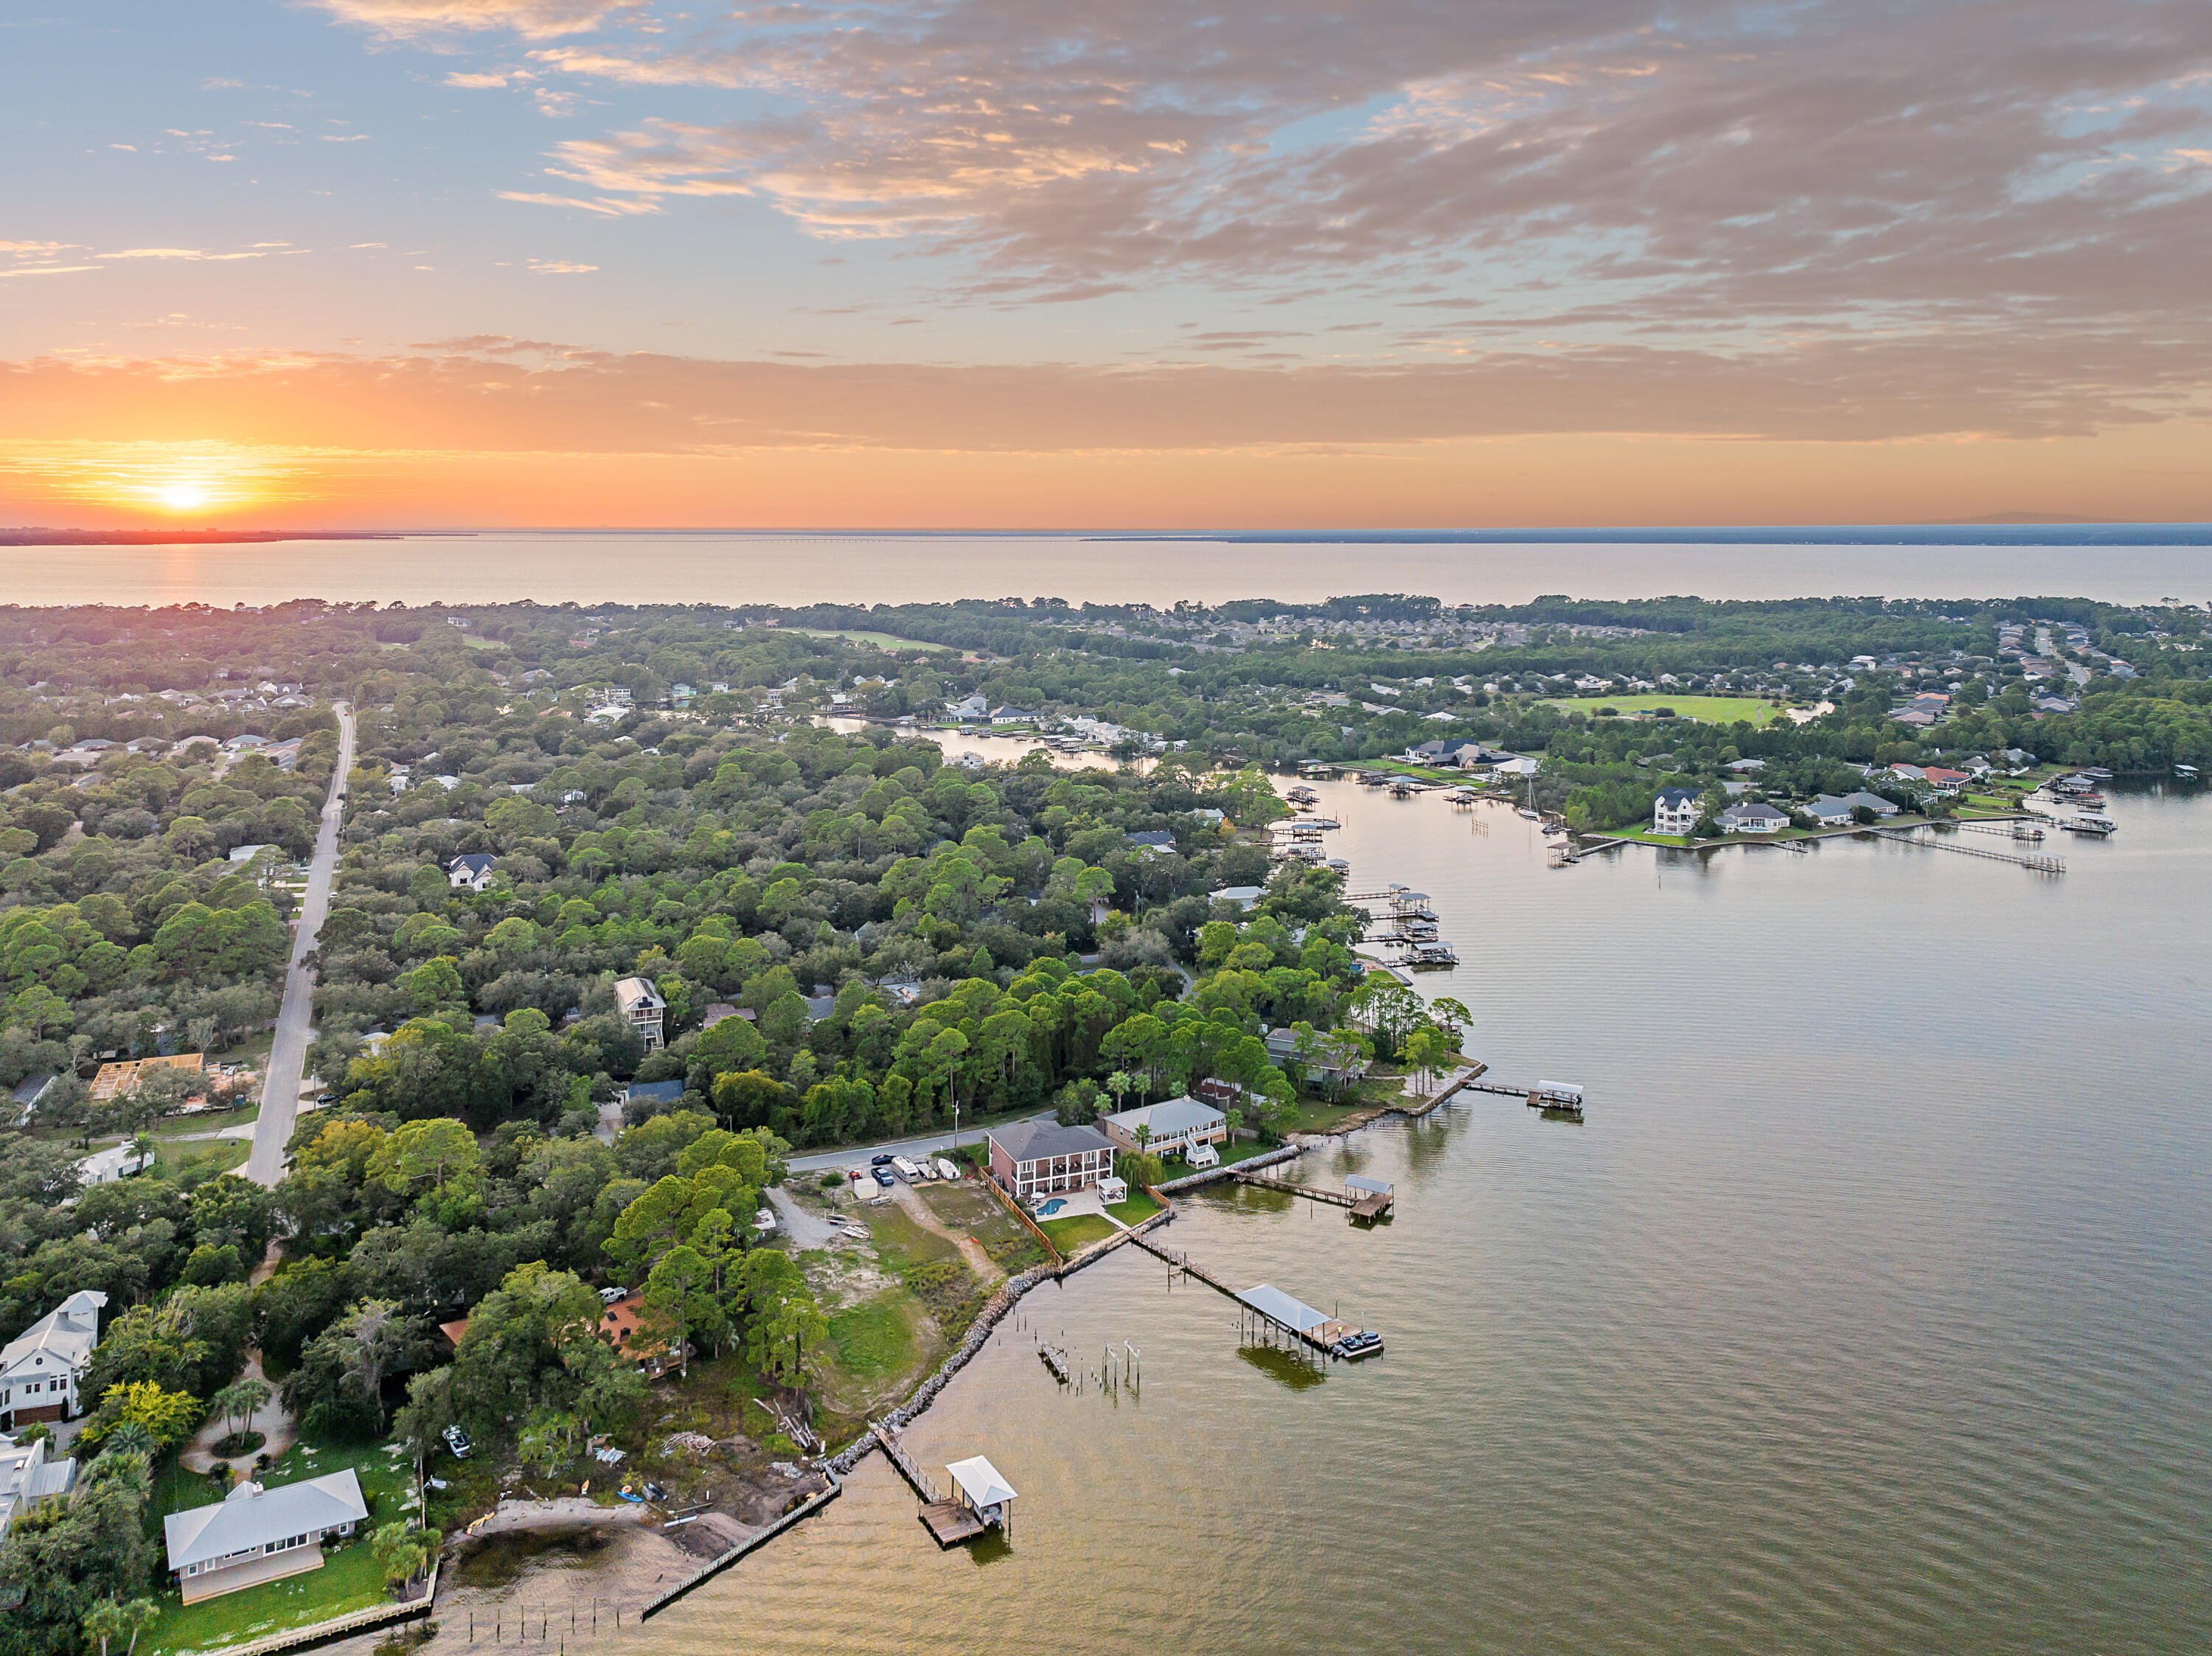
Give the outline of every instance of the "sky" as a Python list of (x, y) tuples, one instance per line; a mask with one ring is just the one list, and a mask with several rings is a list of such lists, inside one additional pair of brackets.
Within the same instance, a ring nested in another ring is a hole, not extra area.
[(2212, 8), (2200, 0), (1806, 0), (1770, 5), (1638, 0), (968, 0), (680, 9), (653, 0), (234, 0), (223, 6), (0, 0), (9, 187), (0, 194), (0, 525), (315, 526), (506, 525), (1286, 528), (1942, 521), (2017, 511), (2110, 519), (2212, 519)]

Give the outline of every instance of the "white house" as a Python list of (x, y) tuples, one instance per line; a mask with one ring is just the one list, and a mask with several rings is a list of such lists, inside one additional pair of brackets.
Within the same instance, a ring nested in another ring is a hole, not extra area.
[(634, 976), (618, 980), (614, 987), (619, 1010), (638, 1035), (648, 1053), (659, 1049), (664, 1043), (664, 1019), (665, 1003), (651, 980)]
[(1102, 1130), (1127, 1150), (1139, 1149), (1139, 1128), (1148, 1129), (1144, 1147), (1148, 1154), (1182, 1155), (1200, 1143), (1217, 1143), (1226, 1140), (1228, 1129), (1224, 1113), (1213, 1106), (1186, 1095), (1107, 1115), (1098, 1121)]
[(947, 713), (956, 719), (972, 719), (986, 718), (988, 707), (988, 699), (979, 693), (956, 701), (948, 701), (945, 704)]
[(1732, 834), (1759, 834), (1778, 832), (1790, 826), (1790, 819), (1786, 813), (1763, 804), (1739, 804), (1731, 805), (1721, 813), (1720, 821), (1724, 831)]
[(128, 1140), (79, 1160), (76, 1168), (80, 1186), (88, 1188), (112, 1182), (140, 1174), (155, 1160), (151, 1149), (140, 1151)]
[(0, 1429), (11, 1430), (35, 1422), (63, 1421), (80, 1413), (79, 1384), (98, 1342), (98, 1316), (108, 1296), (100, 1290), (82, 1290), (0, 1350)]
[(1011, 706), (1002, 706), (991, 711), (988, 716), (990, 722), (994, 726), (1037, 724), (1043, 716), (1035, 712)]
[(1686, 788), (1671, 787), (1660, 791), (1654, 802), (1653, 828), (1656, 833), (1686, 835), (1692, 832), (1701, 814), (1697, 794)]
[(463, 889), (481, 892), (490, 885), (497, 858), (488, 853), (477, 852), (459, 855), (447, 864), (450, 888), (457, 889)]
[(1247, 909), (1265, 896), (1265, 888), (1253, 885), (1218, 888), (1207, 893), (1210, 901), (1232, 904), (1239, 909)]
[(337, 1473), (270, 1488), (250, 1481), (239, 1483), (222, 1501), (166, 1516), (164, 1528), (168, 1565), (187, 1604), (254, 1585), (319, 1568), (324, 1562), (320, 1544), (328, 1537), (349, 1537), (369, 1514), (356, 1476), (349, 1467)]
[(14, 1517), (38, 1501), (66, 1495), (75, 1482), (76, 1463), (72, 1458), (52, 1462), (47, 1459), (47, 1442), (44, 1438), (21, 1446), (11, 1437), (0, 1435), (0, 1537), (4, 1535)]

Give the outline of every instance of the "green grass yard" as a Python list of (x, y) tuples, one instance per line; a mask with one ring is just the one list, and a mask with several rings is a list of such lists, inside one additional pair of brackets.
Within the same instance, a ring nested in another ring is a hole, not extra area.
[(1136, 1191), (1125, 1202), (1107, 1206), (1104, 1211), (1125, 1225), (1133, 1227), (1161, 1210), (1160, 1204), (1141, 1191)]
[(1106, 1219), (1097, 1215), (1085, 1214), (1065, 1219), (1039, 1220), (1040, 1227), (1063, 1257), (1070, 1257), (1085, 1247), (1118, 1234), (1117, 1228)]
[(837, 1368), (860, 1380), (878, 1380), (902, 1371), (911, 1362), (915, 1342), (908, 1295), (895, 1290), (836, 1313), (828, 1319), (827, 1347)]
[(1759, 727), (1782, 717), (1783, 711), (1763, 699), (1748, 697), (1639, 695), (1553, 700), (1551, 705), (1593, 715), (1601, 707), (1611, 707), (1624, 716), (1650, 713), (1662, 707), (1671, 708), (1676, 715), (1700, 722), (1713, 724), (1746, 722)]

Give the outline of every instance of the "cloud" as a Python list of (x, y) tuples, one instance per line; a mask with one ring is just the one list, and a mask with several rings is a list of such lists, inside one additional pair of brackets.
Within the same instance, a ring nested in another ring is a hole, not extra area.
[(256, 244), (246, 250), (222, 252), (197, 249), (160, 247), (136, 248), (95, 254), (94, 258), (105, 260), (143, 260), (197, 262), (228, 262), (305, 253), (313, 250), (292, 247), (283, 243)]
[(51, 241), (34, 241), (0, 240), (0, 252), (19, 258), (49, 258), (65, 251), (69, 251), (80, 245)]
[(49, 265), (20, 267), (0, 271), (0, 279), (25, 276), (77, 273), (106, 268), (95, 265)]
[(578, 274), (595, 272), (600, 268), (597, 265), (562, 261), (544, 261), (531, 259), (526, 267), (534, 272), (543, 274)]
[(575, 209), (604, 215), (618, 216), (657, 213), (662, 210), (653, 203), (614, 197), (604, 197), (589, 200), (552, 194), (501, 191), (495, 192), (498, 198), (520, 203)]
[(510, 74), (507, 72), (493, 72), (474, 73), (455, 71), (447, 73), (441, 83), (447, 87), (462, 89), (483, 89), (503, 88), (509, 85)]
[(591, 31), (611, 15), (639, 7), (643, 0), (312, 0), (340, 21), (369, 30), (386, 39), (414, 39), (445, 34), (505, 30), (534, 40)]
[(29, 361), (0, 366), (0, 437), (106, 437), (138, 428), (182, 429), (225, 441), (514, 452), (709, 453), (754, 448), (886, 449), (1004, 453), (1279, 451), (1304, 445), (1393, 446), (1554, 434), (1629, 434), (1714, 440), (1875, 443), (1947, 437), (2042, 440), (2148, 424), (2190, 411), (2201, 374), (2186, 356), (2100, 334), (2024, 344), (2008, 337), (1904, 337), (1881, 342), (1805, 342), (1747, 352), (1632, 344), (1558, 350), (1488, 349), (1451, 361), (1279, 367), (1212, 362), (1118, 367), (714, 361), (655, 354), (617, 355), (482, 336), (390, 357), (336, 355)]
[(338, 135), (325, 134), (317, 135), (321, 142), (338, 143), (368, 141), (371, 135), (362, 133)]

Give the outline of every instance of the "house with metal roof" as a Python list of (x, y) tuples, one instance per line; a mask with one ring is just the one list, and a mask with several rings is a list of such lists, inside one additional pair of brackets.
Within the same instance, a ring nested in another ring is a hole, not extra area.
[(1200, 1144), (1217, 1144), (1227, 1140), (1228, 1128), (1224, 1112), (1212, 1104), (1185, 1095), (1101, 1117), (1098, 1126), (1126, 1150), (1138, 1150), (1139, 1130), (1144, 1130), (1144, 1149), (1147, 1154), (1182, 1156)]
[(1086, 1125), (1062, 1126), (1053, 1121), (1029, 1119), (993, 1127), (988, 1131), (991, 1177), (1017, 1200), (1043, 1193), (1085, 1188), (1110, 1174), (1116, 1144), (1096, 1128)]
[(72, 1418), (80, 1412), (79, 1385), (98, 1342), (98, 1315), (108, 1299), (100, 1290), (81, 1290), (0, 1350), (0, 1430)]
[(351, 1537), (369, 1513), (355, 1471), (350, 1469), (270, 1489), (250, 1481), (239, 1483), (222, 1501), (168, 1515), (163, 1520), (167, 1562), (186, 1604), (319, 1568), (325, 1563), (320, 1544), (326, 1538)]

